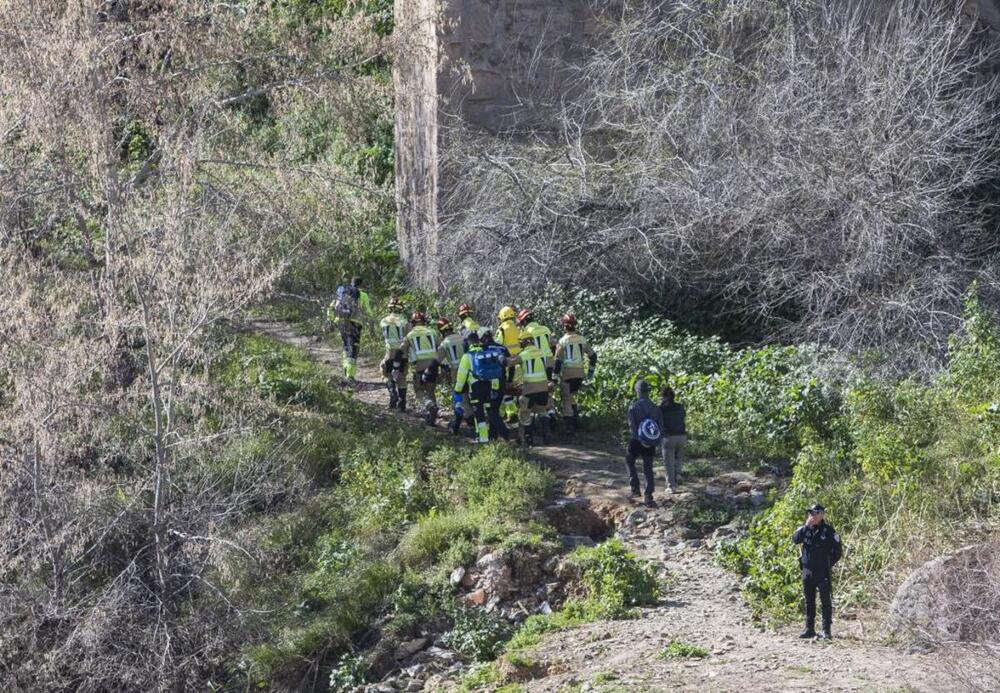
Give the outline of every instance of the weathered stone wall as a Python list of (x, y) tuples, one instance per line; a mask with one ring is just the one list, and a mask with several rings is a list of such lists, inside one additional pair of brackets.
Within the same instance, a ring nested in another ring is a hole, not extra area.
[(594, 24), (588, 0), (449, 0), (435, 5), (435, 0), (397, 0), (395, 9), (397, 33), (403, 51), (395, 67), (397, 226), (401, 255), (415, 283), (427, 289), (438, 289), (439, 219), (448, 217), (450, 211), (441, 208), (441, 192), (449, 183), (442, 179), (438, 157), (448, 130), (442, 124), (450, 119), (459, 119), (463, 125), (488, 132), (545, 126), (547, 105), (541, 96), (560, 92), (567, 76), (557, 68), (581, 54), (591, 40)]

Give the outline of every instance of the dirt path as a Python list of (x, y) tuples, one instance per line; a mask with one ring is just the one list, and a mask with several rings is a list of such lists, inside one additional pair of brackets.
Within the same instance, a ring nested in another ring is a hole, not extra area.
[[(629, 503), (620, 453), (606, 435), (577, 436), (572, 442), (533, 449), (535, 458), (552, 469), (563, 484), (565, 495), (586, 497), (597, 513), (614, 520), (617, 535), (639, 555), (651, 561), (666, 575), (666, 602), (644, 610), (640, 619), (614, 622), (602, 621), (547, 636), (529, 655), (549, 673), (524, 685), (530, 691), (619, 690), (804, 691), (823, 690), (866, 691), (908, 690), (925, 691), (955, 690), (954, 681), (936, 655), (911, 654), (885, 645), (859, 621), (836, 621), (834, 642), (800, 641), (794, 625), (778, 631), (766, 630), (754, 624), (740, 596), (738, 578), (719, 567), (708, 548), (678, 521), (680, 517), (690, 517), (690, 509), (736, 489), (761, 488), (776, 482), (717, 464), (714, 474), (685, 483), (681, 492), (650, 511)], [(307, 350), (316, 360), (330, 364), (339, 372), (340, 352), (338, 345), (295, 334), (286, 324), (259, 322), (254, 329)], [(384, 408), (386, 396), (377, 368), (362, 362), (355, 391), (359, 400)], [(658, 656), (673, 639), (707, 649), (710, 655), (695, 659), (671, 659)], [(407, 418), (419, 425), (418, 415), (406, 414)]]

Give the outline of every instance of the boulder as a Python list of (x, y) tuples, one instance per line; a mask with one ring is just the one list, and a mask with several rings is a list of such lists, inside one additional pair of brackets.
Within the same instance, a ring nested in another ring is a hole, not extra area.
[(505, 598), (512, 590), (512, 578), (511, 569), (503, 553), (498, 551), (484, 555), (477, 562), (477, 568), (480, 573), (479, 586), (491, 597)]
[(396, 660), (402, 660), (412, 656), (427, 647), (429, 643), (428, 639), (421, 637), (404, 642), (399, 645), (396, 651)]
[(453, 588), (462, 584), (462, 582), (466, 574), (466, 569), (462, 566), (457, 566), (452, 572), (449, 577), (449, 582)]
[(899, 587), (891, 605), (886, 625), (889, 634), (897, 640), (921, 647), (930, 647), (949, 641), (983, 642), (996, 640), (1000, 634), (1000, 544), (980, 544), (965, 547), (952, 553), (937, 557), (918, 568)]
[(766, 495), (764, 491), (758, 488), (754, 488), (750, 493), (749, 499), (751, 504), (755, 507), (759, 507), (763, 505), (766, 501)]
[(630, 527), (635, 527), (646, 521), (647, 516), (644, 510), (635, 510), (628, 514), (625, 520), (625, 524)]
[(567, 550), (571, 550), (580, 546), (590, 547), (595, 545), (595, 541), (588, 536), (578, 535), (560, 535), (559, 540), (562, 546)]
[(479, 606), (485, 605), (488, 599), (486, 591), (481, 588), (472, 592), (466, 596), (466, 600), (470, 605)]

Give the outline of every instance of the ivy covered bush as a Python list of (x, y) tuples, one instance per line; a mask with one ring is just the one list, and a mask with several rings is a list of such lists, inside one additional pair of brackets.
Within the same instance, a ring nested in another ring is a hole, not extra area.
[(795, 614), (799, 605), (797, 554), (789, 536), (803, 522), (806, 508), (816, 501), (828, 506), (828, 517), (843, 538), (848, 553), (838, 570), (843, 605), (861, 604), (892, 589), (904, 576), (912, 561), (967, 540), (969, 529), (996, 522), (1000, 508), (1000, 441), (997, 414), (1000, 397), (1000, 336), (995, 319), (984, 310), (972, 291), (966, 300), (964, 328), (953, 337), (947, 366), (928, 380), (910, 378), (892, 384), (859, 378), (846, 390), (839, 407), (832, 409), (827, 426), (809, 433), (795, 458), (791, 483), (786, 494), (769, 510), (757, 518), (745, 540), (723, 546), (719, 553), (725, 563), (745, 576), (745, 593), (758, 615), (782, 620)]

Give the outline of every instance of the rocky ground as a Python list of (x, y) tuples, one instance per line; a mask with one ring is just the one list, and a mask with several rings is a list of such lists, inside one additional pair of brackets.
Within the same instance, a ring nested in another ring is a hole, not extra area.
[[(959, 690), (960, 652), (943, 661), (940, 655), (907, 651), (884, 644), (879, 630), (863, 620), (836, 620), (833, 642), (799, 641), (797, 624), (773, 631), (754, 623), (740, 596), (739, 578), (721, 568), (713, 557), (713, 544), (739, 532), (741, 522), (767, 503), (767, 494), (786, 483), (779, 469), (767, 469), (756, 475), (715, 460), (696, 460), (689, 466), (698, 476), (689, 475), (676, 495), (658, 494), (661, 506), (650, 510), (630, 503), (619, 447), (606, 435), (591, 435), (532, 450), (537, 460), (551, 468), (562, 483), (562, 494), (546, 511), (567, 544), (591, 542), (613, 534), (660, 569), (667, 598), (657, 607), (644, 609), (639, 620), (593, 622), (582, 627), (549, 634), (528, 656), (536, 663), (529, 680), (520, 682), (530, 691), (643, 690), (784, 691), (840, 690), (853, 691), (915, 690), (920, 691)], [(546, 556), (530, 579), (517, 579), (517, 567), (495, 555), (484, 554), (474, 568), (454, 572), (452, 582), (470, 604), (508, 612), (503, 615), (518, 618), (559, 606), (562, 564)], [(382, 692), (454, 689), (466, 667), (454, 653), (422, 637), (396, 648), (396, 671), (373, 689)], [(316, 359), (332, 364), (340, 362), (339, 349), (330, 343), (296, 335), (283, 325), (257, 324), (259, 330), (308, 349)], [(380, 406), (387, 399), (377, 371), (369, 365), (360, 369), (357, 398)], [(672, 640), (703, 649), (701, 657), (674, 657), (664, 653)]]

